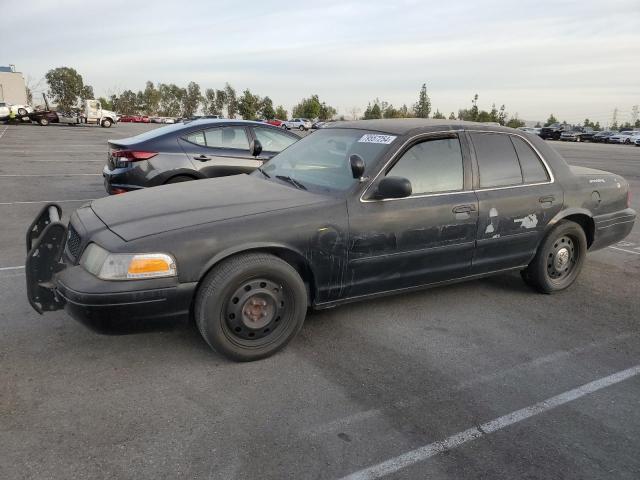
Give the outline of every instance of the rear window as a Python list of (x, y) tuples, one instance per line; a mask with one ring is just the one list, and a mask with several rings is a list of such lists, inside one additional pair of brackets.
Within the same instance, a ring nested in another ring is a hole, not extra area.
[(521, 138), (516, 136), (511, 136), (511, 139), (515, 148), (521, 166), (523, 178), (525, 183), (535, 183), (548, 181), (549, 179), (547, 172), (541, 160), (531, 146)]
[(479, 133), (472, 133), (471, 135), (477, 159), (479, 169), (480, 187), (485, 188), (507, 186), (521, 184), (523, 179), (517, 155), (513, 145), (508, 135), (503, 134)]

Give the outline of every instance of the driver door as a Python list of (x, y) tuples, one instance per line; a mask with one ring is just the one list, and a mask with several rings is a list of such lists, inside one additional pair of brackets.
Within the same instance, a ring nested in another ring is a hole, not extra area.
[[(349, 202), (348, 282), (349, 296), (358, 296), (413, 287), (458, 278), (469, 274), (474, 250), (478, 216), (478, 202), (471, 183), (471, 167), (466, 139), (448, 133), (443, 135), (423, 137), (407, 147), (380, 173), (361, 197), (352, 198)], [(406, 198), (392, 199), (378, 199), (373, 196), (377, 183), (386, 176), (397, 176), (407, 178), (412, 184), (412, 195)]]

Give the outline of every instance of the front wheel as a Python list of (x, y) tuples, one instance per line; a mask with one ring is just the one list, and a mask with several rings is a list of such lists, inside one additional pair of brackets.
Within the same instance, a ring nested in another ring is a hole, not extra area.
[(20, 117), (24, 117), (28, 115), (28, 113), (26, 109), (24, 108), (19, 108), (17, 112)]
[(299, 129), (300, 131), (304, 131), (305, 129), (305, 127), (301, 125), (300, 124)]
[(247, 253), (227, 259), (213, 269), (203, 280), (196, 296), (194, 314), (201, 335), (214, 350), (236, 361), (252, 361), (270, 356), (286, 346), (302, 327), (306, 315), (307, 303), (306, 288), (299, 274), (291, 265), (277, 257), (264, 253)]
[(105, 128), (110, 128), (112, 124), (112, 121), (109, 119), (104, 119), (101, 124), (102, 127)]
[(539, 246), (535, 256), (526, 269), (522, 271), (522, 276), (525, 282), (540, 292), (550, 294), (566, 289), (576, 280), (583, 266), (586, 257), (587, 245), (586, 235), (581, 226), (571, 221), (561, 221), (550, 231)]
[(46, 126), (50, 123), (49, 122), (46, 118), (42, 118), (37, 122), (42, 126)]

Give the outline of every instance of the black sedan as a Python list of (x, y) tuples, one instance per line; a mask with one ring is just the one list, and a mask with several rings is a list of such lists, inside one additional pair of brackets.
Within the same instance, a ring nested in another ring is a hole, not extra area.
[(619, 133), (618, 131), (602, 131), (596, 133), (591, 140), (592, 142), (601, 143), (608, 143), (609, 137), (610, 137)]
[(64, 308), (82, 322), (138, 322), (191, 314), (208, 345), (232, 359), (247, 361), (267, 357), (285, 346), (302, 327), (308, 307), (320, 308), (520, 269), (524, 280), (539, 292), (552, 293), (566, 289), (576, 280), (585, 262), (586, 253), (620, 241), (632, 230), (636, 214), (629, 206), (629, 184), (619, 175), (581, 167), (571, 167), (539, 137), (502, 127), (462, 122), (409, 119), (338, 122), (299, 141), (251, 174), (199, 181), (190, 186), (170, 185), (97, 200), (74, 211), (68, 226), (60, 222), (61, 208), (48, 204), (28, 229), (26, 271), (29, 302), (38, 313)]
[[(117, 194), (148, 187), (206, 178), (249, 173), (300, 138), (294, 134), (262, 123), (233, 120), (203, 119), (184, 122), (159, 128), (130, 138), (109, 141), (109, 150), (107, 162), (103, 170), (105, 188), (109, 194)], [(262, 147), (260, 151), (255, 148), (258, 143)]]

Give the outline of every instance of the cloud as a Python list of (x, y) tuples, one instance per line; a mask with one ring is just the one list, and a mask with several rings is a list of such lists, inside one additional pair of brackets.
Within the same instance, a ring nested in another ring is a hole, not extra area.
[[(4, 37), (12, 40), (0, 42), (0, 57), (37, 79), (49, 69), (61, 65), (74, 66), (98, 94), (121, 88), (141, 89), (147, 80), (185, 84), (192, 80), (205, 87), (220, 87), (227, 81), (240, 90), (248, 88), (288, 107), (314, 92), (344, 113), (377, 97), (398, 105), (414, 103), (421, 83), (427, 83), (434, 107), (447, 112), (468, 106), (474, 93), (479, 93), (481, 107), (489, 108), (493, 102), (526, 119), (544, 119), (551, 112), (568, 121), (579, 121), (588, 116), (605, 123), (616, 105), (624, 112), (640, 102), (640, 68), (634, 51), (639, 39), (640, 5), (636, 0), (602, 1), (564, 1), (560, 9), (555, 1), (461, 1), (448, 3), (428, 1), (336, 1), (298, 3), (277, 1), (193, 1), (182, 4), (161, 0), (150, 2), (113, 0), (101, 3), (68, 0), (63, 2), (24, 2), (5, 5)], [(47, 41), (24, 32), (48, 25)]]

